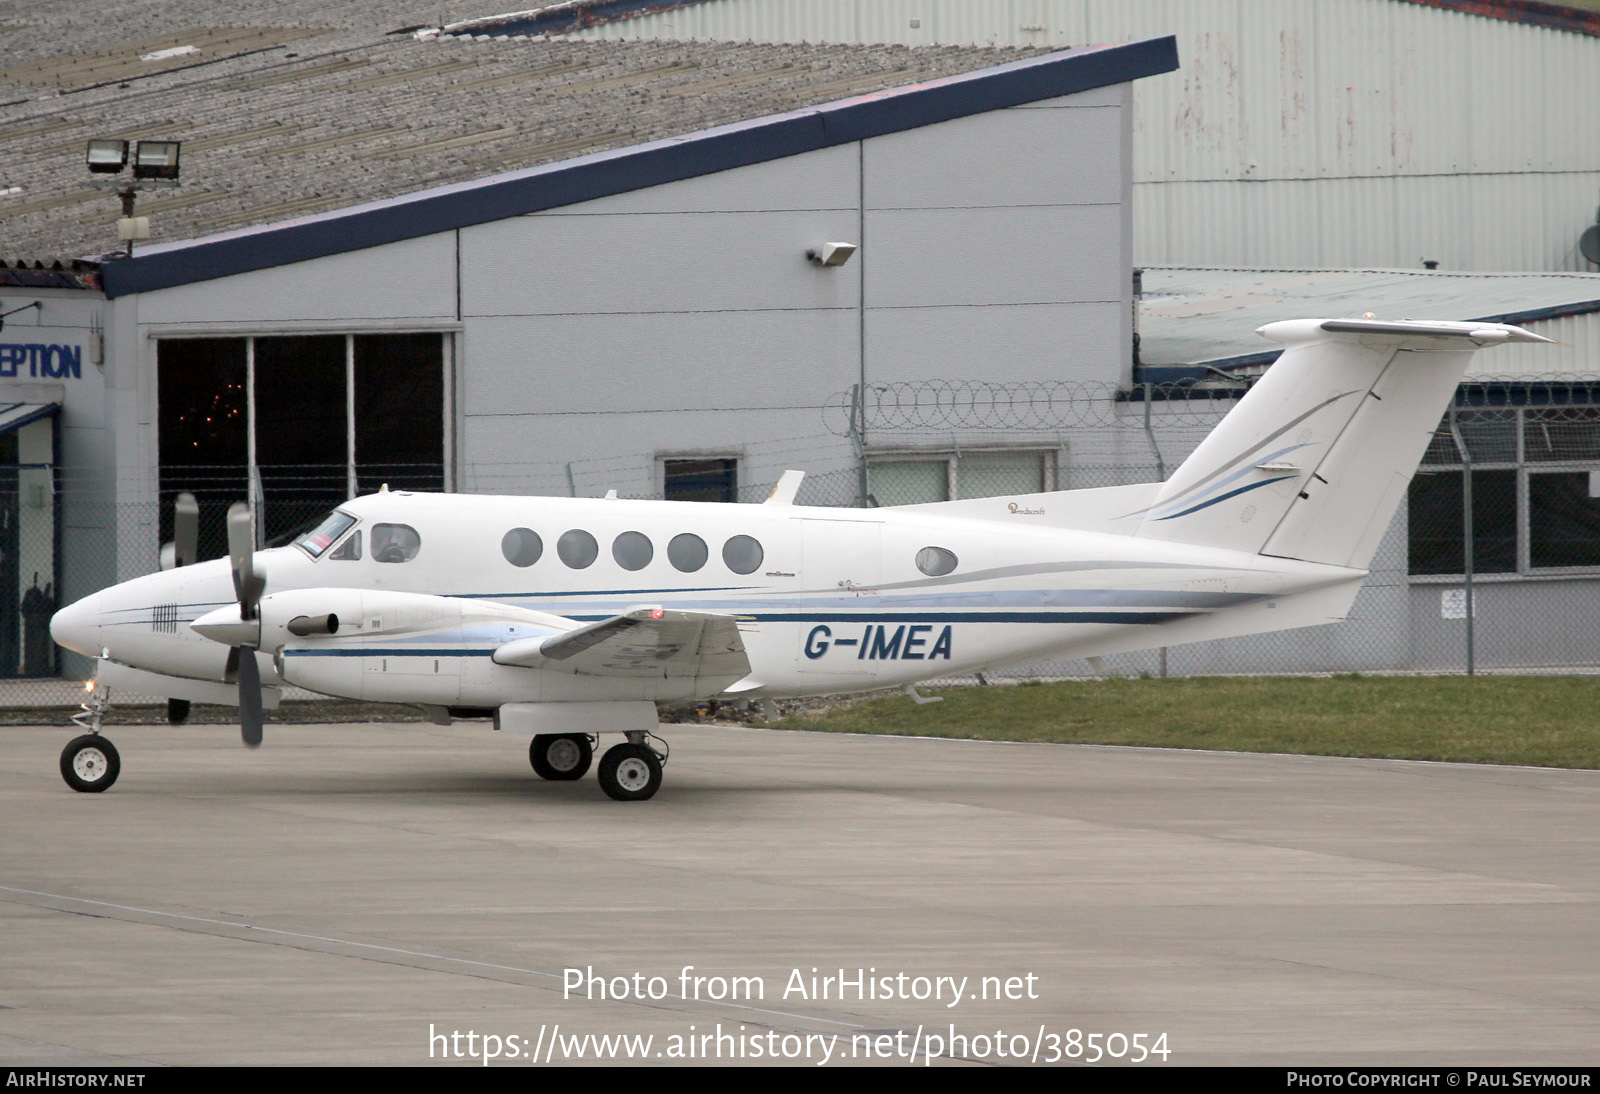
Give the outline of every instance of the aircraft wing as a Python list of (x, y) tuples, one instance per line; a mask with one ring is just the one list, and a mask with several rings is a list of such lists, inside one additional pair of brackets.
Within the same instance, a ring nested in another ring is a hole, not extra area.
[(493, 655), (494, 663), (584, 675), (624, 678), (696, 678), (729, 684), (750, 674), (750, 664), (733, 616), (643, 607), (554, 636), (518, 640), (500, 646)]

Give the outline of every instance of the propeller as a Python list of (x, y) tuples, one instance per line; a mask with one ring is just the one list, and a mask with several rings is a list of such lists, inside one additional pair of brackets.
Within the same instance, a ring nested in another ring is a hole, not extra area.
[(192, 565), (197, 561), (199, 529), (199, 506), (193, 493), (183, 492), (176, 499), (174, 509), (174, 566)]
[(250, 509), (247, 504), (240, 502), (231, 506), (227, 516), (227, 533), (233, 580), (238, 601), (240, 619), (245, 624), (230, 654), (228, 667), (238, 683), (241, 736), (246, 747), (255, 748), (262, 744), (264, 719), (260, 673), (255, 654), (260, 642), (259, 602), (265, 588), (265, 577), (256, 568), (254, 562), (254, 534)]
[[(255, 542), (251, 509), (243, 502), (230, 506), (226, 525), (231, 572), (237, 600), (237, 608), (219, 608), (191, 622), (191, 629), (202, 636), (230, 647), (223, 680), (237, 685), (242, 741), (248, 748), (260, 747), (263, 738), (263, 696), (259, 665), (255, 657), (262, 642), (262, 625), (259, 609), (267, 579), (254, 560)], [(337, 619), (331, 616), (321, 623), (332, 633), (337, 627)]]

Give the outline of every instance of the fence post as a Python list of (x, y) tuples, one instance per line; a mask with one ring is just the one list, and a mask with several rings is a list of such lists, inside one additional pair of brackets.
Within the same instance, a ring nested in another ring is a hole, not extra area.
[(1475, 675), (1475, 654), (1474, 643), (1475, 619), (1473, 590), (1475, 531), (1473, 520), (1471, 455), (1458, 426), (1456, 401), (1453, 394), (1448, 411), (1449, 428), (1463, 463), (1463, 531), (1466, 631), (1466, 671), (1468, 676)]
[[(1153, 384), (1146, 381), (1143, 385), (1144, 393), (1143, 423), (1145, 432), (1155, 458), (1157, 481), (1164, 481), (1166, 477), (1163, 458), (1156, 438), (1154, 434), (1151, 419), (1151, 411), (1153, 399)], [(1168, 647), (1162, 646), (1159, 650), (1159, 676), (1165, 679), (1168, 675)], [(1135, 279), (1137, 285), (1142, 271), (1136, 271)], [(1138, 349), (1138, 337), (1135, 333), (1135, 355)]]
[(865, 447), (865, 398), (864, 385), (859, 384), (852, 385), (851, 394), (850, 423), (849, 431), (851, 439), (856, 451), (858, 507), (866, 508), (869, 504), (868, 468)]

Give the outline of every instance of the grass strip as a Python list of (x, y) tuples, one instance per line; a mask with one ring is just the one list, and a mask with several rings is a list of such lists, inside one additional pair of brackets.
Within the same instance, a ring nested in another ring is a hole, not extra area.
[(778, 728), (1013, 741), (1105, 744), (1586, 768), (1600, 767), (1600, 677), (1435, 676), (1413, 677), (1342, 675), (1330, 677), (1204, 677), (1157, 679), (1106, 679), (1055, 683), (921, 689), (924, 695), (941, 694), (943, 702), (919, 706), (903, 695), (870, 699), (839, 709), (795, 714), (778, 723)]

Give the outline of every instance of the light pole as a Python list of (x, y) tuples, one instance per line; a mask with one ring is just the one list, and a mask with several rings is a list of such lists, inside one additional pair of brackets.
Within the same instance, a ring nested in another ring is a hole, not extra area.
[(134, 216), (136, 192), (178, 185), (181, 141), (139, 141), (133, 143), (132, 178), (120, 177), (129, 163), (129, 141), (118, 139), (92, 139), (86, 145), (86, 166), (91, 173), (119, 177), (96, 181), (95, 185), (114, 189), (121, 199), (122, 215), (118, 222), (118, 240), (127, 244), (127, 255), (132, 255), (135, 240), (149, 238), (148, 218)]

